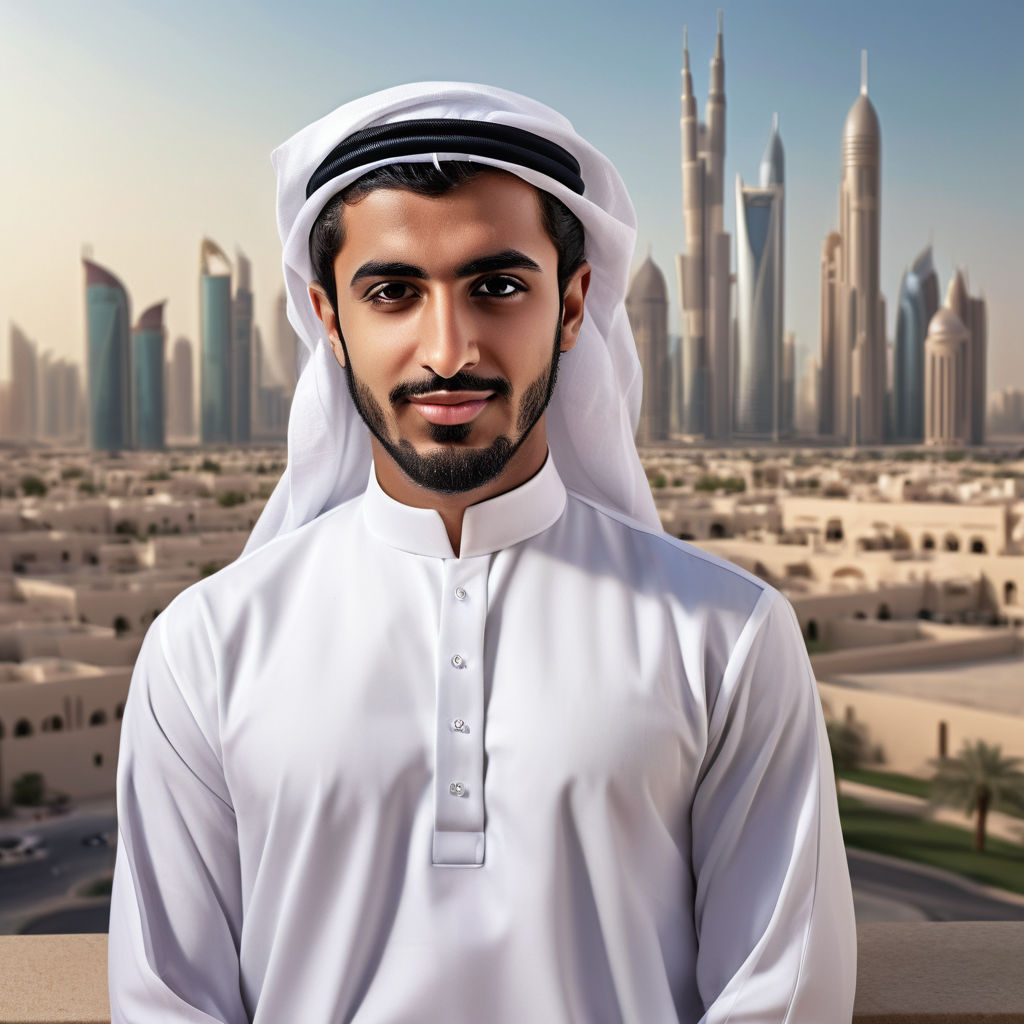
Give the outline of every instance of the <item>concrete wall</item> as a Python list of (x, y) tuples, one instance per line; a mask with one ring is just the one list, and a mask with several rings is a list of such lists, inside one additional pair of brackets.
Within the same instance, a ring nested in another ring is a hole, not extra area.
[(65, 792), (73, 799), (90, 799), (109, 796), (114, 793), (121, 721), (115, 718), (106, 724), (70, 731), (38, 733), (34, 736), (0, 740), (0, 781), (3, 785), (5, 802), (9, 802), (12, 782), (25, 772), (42, 772), (48, 793)]
[[(77, 676), (45, 682), (0, 683), (2, 702), (0, 716), (0, 783), (3, 787), (5, 801), (9, 800), (11, 782), (24, 772), (37, 771), (42, 773), (48, 787), (81, 799), (110, 795), (114, 789), (121, 716), (128, 691), (131, 670), (126, 668), (85, 676)], [(28, 720), (34, 732), (27, 736), (14, 736), (17, 723), (23, 719)], [(44, 723), (55, 716), (61, 719), (62, 729), (43, 729)], [(89, 725), (90, 717), (100, 711), (106, 720), (102, 724)]]
[(853, 719), (867, 727), (868, 748), (880, 747), (883, 757), (881, 766), (888, 770), (930, 777), (933, 771), (927, 762), (938, 755), (940, 723), (945, 721), (947, 732), (947, 754), (955, 754), (965, 741), (983, 740), (991, 744), (1001, 744), (1005, 756), (1024, 756), (1024, 718), (941, 702), (934, 702), (906, 696), (819, 682), (819, 692), (832, 717)]
[(1004, 630), (999, 630), (984, 636), (976, 636), (938, 642), (934, 638), (827, 652), (811, 655), (811, 664), (819, 678), (846, 672), (858, 672), (896, 669), (979, 661), (1019, 654), (1021, 650), (1021, 642), (1017, 634)]

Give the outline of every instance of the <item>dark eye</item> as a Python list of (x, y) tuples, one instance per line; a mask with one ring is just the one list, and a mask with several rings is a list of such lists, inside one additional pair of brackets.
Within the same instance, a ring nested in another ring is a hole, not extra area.
[(486, 297), (509, 297), (526, 289), (514, 278), (499, 276), (487, 279), (479, 284), (476, 291)]
[(401, 282), (386, 282), (379, 286), (369, 294), (370, 301), (375, 304), (382, 305), (401, 301), (410, 297), (412, 290), (408, 284)]

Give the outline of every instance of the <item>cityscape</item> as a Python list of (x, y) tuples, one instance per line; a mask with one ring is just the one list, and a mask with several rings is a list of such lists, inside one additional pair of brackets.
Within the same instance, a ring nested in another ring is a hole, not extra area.
[[(916, 247), (898, 255), (899, 275), (885, 277), (886, 127), (891, 111), (872, 91), (872, 53), (850, 43), (848, 64), (833, 70), (847, 92), (847, 110), (820, 144), (831, 160), (834, 221), (821, 232), (815, 264), (793, 258), (787, 226), (801, 195), (787, 190), (787, 118), (765, 85), (763, 135), (734, 140), (728, 122), (731, 12), (700, 8), (715, 29), (709, 50), (699, 54), (679, 16), (681, 88), (673, 132), (681, 189), (660, 198), (677, 244), (669, 258), (656, 260), (640, 202), (639, 251), (625, 302), (645, 380), (636, 440), (664, 530), (748, 570), (782, 591), (794, 607), (815, 673), (829, 734), (859, 922), (1024, 921), (1024, 379), (1005, 372), (1004, 351), (1020, 344), (1020, 309), (996, 308), (983, 273), (942, 253), (925, 223)], [(212, 232), (195, 236), (190, 267), (195, 315), (188, 331), (168, 328), (175, 292), (135, 303), (132, 267), (95, 256), (91, 238), (79, 239), (81, 336), (72, 349), (30, 329), (12, 304), (0, 363), (0, 935), (105, 932), (117, 829), (114, 798), (120, 723), (135, 658), (149, 626), (179, 591), (236, 559), (285, 465), (288, 416), (301, 358), (281, 287), (260, 293), (252, 262), (240, 246), (229, 256)], [(950, 781), (966, 762), (987, 764), (994, 796), (981, 802)], [(738, 143), (760, 158), (756, 178), (726, 177), (726, 151)], [(799, 323), (818, 323), (813, 339), (793, 328), (792, 295), (813, 296)], [(706, 91), (696, 69), (707, 59)]]

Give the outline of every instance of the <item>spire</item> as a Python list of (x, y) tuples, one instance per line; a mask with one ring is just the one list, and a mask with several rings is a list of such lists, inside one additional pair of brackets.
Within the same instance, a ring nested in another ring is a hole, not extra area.
[(862, 95), (868, 96), (868, 59), (867, 50), (862, 50), (861, 57), (861, 87), (860, 91)]
[(779, 117), (777, 112), (774, 112), (772, 119), (772, 133), (777, 135), (779, 128)]
[(711, 61), (711, 70), (709, 86), (709, 103), (712, 96), (724, 99), (724, 57), (723, 34), (723, 12), (719, 8), (718, 15), (718, 28), (714, 55)]
[(689, 51), (688, 52), (687, 26), (684, 25), (683, 34), (683, 66), (682, 70), (683, 82), (683, 96), (684, 100), (693, 94), (693, 90)]

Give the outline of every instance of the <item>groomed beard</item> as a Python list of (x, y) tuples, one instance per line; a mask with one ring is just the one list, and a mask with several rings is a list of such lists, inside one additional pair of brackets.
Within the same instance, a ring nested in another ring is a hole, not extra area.
[[(402, 438), (395, 442), (388, 435), (388, 426), (384, 411), (367, 386), (355, 376), (342, 338), (345, 361), (344, 368), (349, 392), (357, 412), (373, 435), (413, 484), (441, 494), (459, 494), (479, 488), (499, 476), (540, 419), (551, 400), (556, 382), (560, 350), (562, 309), (560, 304), (551, 360), (546, 370), (525, 389), (516, 422), (517, 439), (500, 434), (487, 448), (465, 448), (458, 445), (469, 436), (474, 424), (429, 424), (431, 440), (445, 447), (424, 455), (419, 453), (408, 440)], [(450, 378), (436, 377), (415, 385), (399, 385), (388, 395), (392, 405), (406, 397), (438, 390), (493, 390), (498, 397), (511, 397), (511, 387), (503, 378), (482, 378), (461, 372)]]

